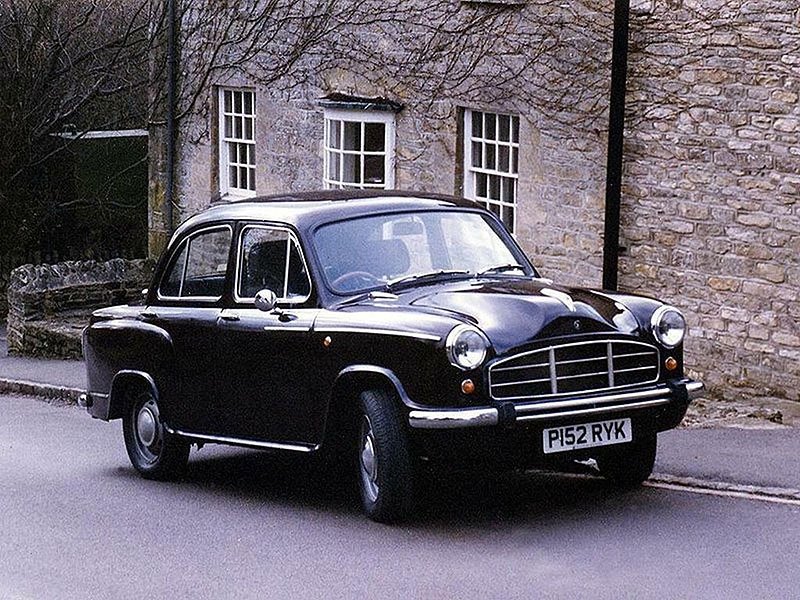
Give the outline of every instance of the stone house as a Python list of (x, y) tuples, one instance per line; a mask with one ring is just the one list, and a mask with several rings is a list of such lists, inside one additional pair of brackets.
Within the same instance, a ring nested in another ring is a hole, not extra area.
[[(328, 3), (330, 11), (352, 10), (349, 22), (329, 30), (323, 44), (305, 44), (303, 53), (281, 62), (297, 40), (276, 30), (264, 36), (248, 57), (212, 43), (222, 20), (258, 15), (260, 2), (248, 2), (234, 14), (220, 7), (205, 21), (201, 1), (177, 23), (181, 47), (174, 189), (175, 222), (216, 202), (244, 196), (335, 187), (391, 188), (459, 194), (481, 201), (500, 216), (543, 273), (565, 283), (599, 287), (601, 282), (608, 103), (613, 3), (609, 0), (558, 3), (536, 0), (406, 2), (390, 4), (380, 0)], [(683, 308), (690, 325), (686, 364), (717, 394), (732, 397), (740, 394), (800, 399), (800, 102), (800, 10), (794, 0), (767, 0), (757, 4), (743, 0), (642, 0), (632, 2), (621, 220), (619, 289), (654, 295)], [(169, 228), (165, 220), (165, 126), (151, 125), (150, 249), (161, 247)], [(309, 19), (306, 30), (319, 26)]]

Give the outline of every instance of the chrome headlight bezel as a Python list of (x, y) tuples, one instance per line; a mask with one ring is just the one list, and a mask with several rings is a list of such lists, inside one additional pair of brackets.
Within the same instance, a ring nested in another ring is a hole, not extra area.
[(490, 345), (487, 337), (481, 330), (474, 326), (466, 324), (462, 324), (453, 328), (447, 336), (445, 345), (448, 358), (452, 365), (462, 370), (471, 370), (479, 367), (485, 361)]
[(665, 347), (671, 349), (680, 345), (685, 338), (686, 330), (686, 321), (684, 315), (677, 308), (667, 305), (658, 308), (653, 314), (651, 318), (651, 331), (656, 340)]

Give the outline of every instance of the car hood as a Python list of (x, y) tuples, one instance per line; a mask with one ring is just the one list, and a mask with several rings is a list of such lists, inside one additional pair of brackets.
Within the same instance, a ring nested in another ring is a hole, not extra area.
[(498, 279), (489, 280), (473, 280), (437, 286), (425, 286), (410, 293), (415, 297), (407, 299), (409, 306), (429, 310), (445, 312), (476, 325), (486, 333), (498, 354), (543, 338), (582, 335), (601, 332), (636, 334), (641, 326), (634, 313), (618, 299), (598, 291), (557, 286), (545, 279)]

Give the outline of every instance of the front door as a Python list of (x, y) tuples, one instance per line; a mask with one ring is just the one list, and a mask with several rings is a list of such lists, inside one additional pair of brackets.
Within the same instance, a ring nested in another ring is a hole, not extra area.
[[(226, 428), (228, 436), (259, 441), (306, 444), (315, 442), (319, 419), (314, 406), (310, 385), (312, 364), (310, 343), (311, 331), (318, 309), (313, 301), (309, 273), (296, 236), (286, 226), (245, 225), (240, 232), (237, 247), (236, 271), (232, 303), (220, 313), (217, 323), (220, 348), (226, 367), (216, 382), (221, 408), (227, 413)], [(278, 299), (278, 305), (272, 313), (262, 311), (254, 307), (254, 296), (262, 289), (272, 290)]]

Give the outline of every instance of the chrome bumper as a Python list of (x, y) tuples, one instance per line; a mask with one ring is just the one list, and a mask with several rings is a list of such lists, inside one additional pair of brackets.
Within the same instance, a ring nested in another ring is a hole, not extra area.
[[(666, 385), (652, 389), (595, 396), (572, 398), (564, 400), (517, 404), (514, 408), (515, 415), (514, 420), (520, 422), (543, 421), (553, 419), (600, 415), (608, 413), (659, 407), (667, 405), (676, 400), (682, 395), (681, 388), (685, 390), (687, 402), (703, 395), (704, 385), (700, 381), (687, 380), (671, 387)], [(409, 426), (416, 429), (456, 429), (497, 425), (500, 421), (500, 410), (494, 406), (468, 409), (414, 409), (409, 412)]]

